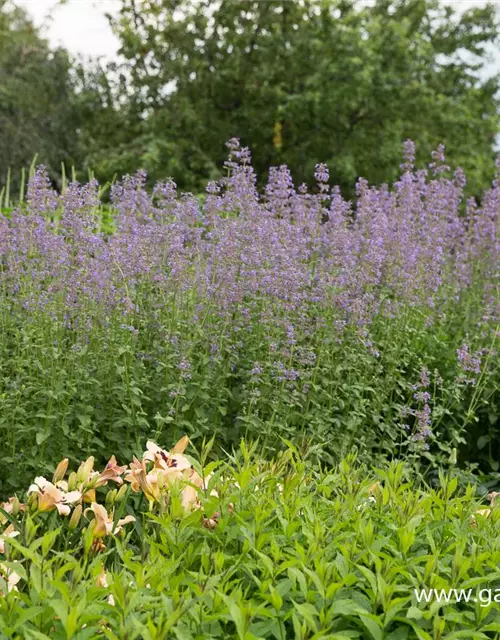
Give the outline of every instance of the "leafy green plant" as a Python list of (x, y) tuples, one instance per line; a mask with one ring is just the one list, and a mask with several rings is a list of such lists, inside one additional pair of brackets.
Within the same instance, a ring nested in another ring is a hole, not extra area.
[[(90, 550), (85, 534), (70, 544), (67, 521), (25, 521), (24, 535), (5, 539), (5, 557), (1, 565), (3, 576), (10, 567), (20, 576), (15, 589), (2, 582), (3, 596), (0, 600), (0, 630), (6, 638), (152, 638), (325, 639), (359, 638), (365, 640), (391, 639), (497, 638), (500, 631), (500, 615), (492, 595), (491, 602), (477, 596), (488, 588), (494, 595), (500, 587), (500, 548), (496, 531), (500, 512), (494, 505), (490, 513), (479, 512), (473, 487), (459, 491), (457, 478), (441, 475), (438, 489), (424, 489), (407, 480), (409, 473), (401, 462), (370, 473), (351, 456), (334, 469), (320, 470), (292, 446), (270, 463), (261, 461), (253, 448), (242, 445), (228, 460), (219, 462), (207, 489), (218, 491), (216, 496), (200, 492), (201, 509), (183, 513), (174, 490), (163, 513), (136, 510), (135, 529), (117, 536), (105, 551)], [(421, 588), (471, 590), (471, 602), (418, 601)], [(203, 517), (217, 519), (213, 527), (203, 526)], [(197, 465), (206, 463), (206, 451)]]

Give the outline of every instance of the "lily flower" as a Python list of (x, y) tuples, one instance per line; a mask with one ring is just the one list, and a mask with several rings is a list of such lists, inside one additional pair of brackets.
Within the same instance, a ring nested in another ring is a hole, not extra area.
[(149, 440), (146, 445), (146, 451), (143, 456), (143, 461), (148, 462), (152, 462), (156, 465), (162, 468), (176, 468), (180, 470), (191, 467), (191, 464), (187, 458), (183, 454), (189, 442), (188, 436), (183, 436), (176, 444), (171, 451), (167, 451), (158, 446), (157, 444)]
[(91, 477), (93, 475), (94, 457), (90, 456), (86, 461), (81, 464), (76, 474), (76, 478), (77, 482), (84, 484), (88, 484)]
[(36, 496), (37, 508), (39, 512), (49, 512), (56, 509), (60, 515), (68, 516), (71, 511), (71, 505), (81, 500), (82, 494), (78, 491), (65, 492), (41, 476), (36, 478), (34, 482), (28, 489), (28, 495), (33, 494)]
[(16, 586), (21, 579), (20, 575), (16, 573), (13, 569), (8, 567), (4, 564), (0, 562), (0, 574), (3, 579), (7, 582), (7, 591), (9, 592), (18, 590)]
[(168, 487), (172, 479), (172, 473), (169, 469), (175, 472), (176, 477), (182, 475), (183, 471), (177, 471), (174, 467), (169, 468), (162, 465), (153, 467), (148, 473), (146, 463), (146, 454), (142, 462), (135, 457), (125, 475), (125, 480), (131, 484), (131, 488), (135, 492), (142, 490), (145, 495), (150, 502), (159, 502), (162, 496), (162, 492)]
[(56, 484), (63, 479), (67, 471), (69, 462), (68, 458), (64, 458), (58, 465), (55, 471), (53, 478), (53, 483)]
[(92, 511), (94, 515), (93, 534), (94, 538), (101, 538), (107, 535), (113, 534), (114, 535), (118, 534), (122, 529), (124, 525), (135, 521), (135, 517), (131, 515), (126, 516), (125, 518), (119, 519), (114, 527), (113, 517), (109, 515), (104, 507), (95, 502), (93, 502), (90, 508), (85, 510), (86, 515), (88, 511)]
[[(16, 515), (22, 511), (26, 511), (26, 505), (21, 503), (17, 497), (10, 497), (8, 501), (0, 504), (0, 506), (5, 512), (9, 514)], [(0, 524), (4, 524), (7, 520), (3, 513), (0, 513)]]
[(140, 461), (134, 455), (133, 462), (129, 464), (129, 469), (125, 473), (125, 481), (130, 482), (132, 490), (137, 493), (140, 489), (139, 475), (142, 471), (146, 474), (146, 467), (145, 463)]
[(112, 481), (120, 485), (124, 484), (121, 475), (126, 471), (127, 467), (125, 466), (118, 466), (115, 456), (113, 455), (107, 464), (104, 471), (98, 474), (98, 480), (95, 486), (97, 487), (106, 485), (108, 481)]
[(101, 570), (96, 580), (96, 586), (103, 588), (108, 588), (108, 584), (107, 575), (105, 570), (104, 565), (101, 565)]
[(5, 538), (13, 538), (21, 534), (20, 532), (15, 530), (13, 525), (11, 523), (0, 535), (0, 554), (5, 554)]
[[(206, 491), (212, 474), (210, 474), (203, 479), (194, 469), (191, 469), (189, 474), (185, 476), (186, 484), (182, 491), (182, 502), (183, 506), (186, 510), (190, 510), (194, 508), (198, 508), (201, 507), (199, 497), (200, 491)], [(211, 496), (218, 497), (218, 493), (214, 488), (210, 493)]]
[[(490, 517), (493, 508), (484, 508), (475, 511), (475, 515), (476, 514), (482, 517), (486, 518)], [(497, 498), (500, 496), (500, 492), (492, 491), (488, 495), (490, 502), (491, 507), (494, 507), (497, 502)], [(476, 519), (473, 513), (470, 518), (471, 525), (476, 525)]]

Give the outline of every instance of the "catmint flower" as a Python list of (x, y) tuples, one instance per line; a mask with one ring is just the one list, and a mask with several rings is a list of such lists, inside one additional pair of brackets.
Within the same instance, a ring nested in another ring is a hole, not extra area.
[(418, 391), (418, 392), (414, 394), (414, 399), (420, 402), (426, 403), (430, 400), (431, 396), (429, 392), (425, 391)]
[(481, 373), (481, 358), (480, 353), (477, 352), (473, 354), (470, 353), (468, 345), (465, 343), (456, 351), (459, 364), (463, 371), (470, 372), (477, 374)]
[(424, 389), (430, 386), (430, 374), (427, 368), (423, 367), (420, 372), (419, 377), (419, 381), (411, 387), (416, 391), (420, 389)]
[(431, 423), (431, 409), (427, 403), (421, 410), (415, 411), (414, 414), (417, 420), (417, 430), (413, 437), (414, 441), (421, 441), (425, 440), (433, 434), (430, 427)]
[(251, 371), (251, 375), (254, 376), (258, 376), (262, 374), (263, 373), (263, 369), (261, 365), (259, 363), (255, 363)]
[(403, 172), (408, 172), (412, 171), (414, 165), (415, 159), (415, 144), (412, 140), (408, 139), (404, 142), (403, 148), (404, 146), (404, 163), (400, 166)]
[(443, 144), (440, 144), (436, 150), (432, 152), (432, 156), (433, 162), (429, 165), (433, 172), (436, 176), (440, 174), (445, 172), (450, 171), (450, 167), (445, 164), (445, 153), (444, 155), (445, 148)]
[(183, 359), (179, 362), (178, 367), (181, 371), (188, 371), (191, 369), (191, 365), (190, 363), (187, 359)]

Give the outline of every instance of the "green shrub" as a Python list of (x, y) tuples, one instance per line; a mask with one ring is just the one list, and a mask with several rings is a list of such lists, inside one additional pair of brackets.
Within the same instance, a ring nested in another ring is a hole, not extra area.
[[(218, 491), (218, 498), (201, 491), (201, 508), (184, 515), (174, 491), (162, 515), (136, 504), (133, 493), (126, 498), (127, 510), (135, 509), (136, 521), (117, 536), (106, 537), (106, 550), (92, 552), (87, 525), (73, 538), (68, 520), (48, 513), (24, 519), (21, 536), (5, 539), (6, 559), (1, 569), (12, 568), (21, 576), (16, 588), (0, 599), (0, 628), (4, 638), (44, 638), (183, 639), (234, 638), (252, 640), (259, 638), (316, 640), (356, 638), (368, 640), (500, 638), (500, 613), (493, 597), (500, 586), (500, 540), (497, 534), (500, 509), (493, 508), (490, 516), (474, 514), (478, 506), (472, 486), (458, 493), (456, 478), (441, 476), (439, 489), (421, 490), (406, 480), (407, 472), (401, 463), (369, 474), (353, 458), (328, 471), (316, 469), (293, 447), (273, 462), (262, 462), (244, 446), (230, 461), (219, 465), (207, 489)], [(419, 602), (413, 589), (471, 589), (478, 602), (445, 603)], [(212, 528), (201, 523), (214, 517), (217, 522)], [(492, 590), (489, 605), (483, 589)]]

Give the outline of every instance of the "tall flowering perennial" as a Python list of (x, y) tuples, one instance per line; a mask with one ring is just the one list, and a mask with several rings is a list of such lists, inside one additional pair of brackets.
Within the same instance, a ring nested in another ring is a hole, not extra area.
[[(13, 354), (0, 379), (0, 396), (8, 406), (9, 418), (0, 424), (3, 436), (16, 459), (41, 436), (40, 459), (55, 460), (53, 432), (74, 456), (88, 450), (89, 441), (70, 437), (85, 419), (91, 431), (100, 429), (105, 447), (122, 438), (127, 449), (158, 420), (191, 419), (200, 408), (207, 426), (213, 417), (229, 441), (271, 419), (285, 432), (290, 411), (305, 428), (316, 420), (324, 425), (325, 442), (339, 440), (341, 431), (329, 417), (339, 395), (345, 394), (335, 370), (340, 344), (351, 339), (354, 349), (385, 372), (388, 347), (380, 328), (396, 322), (401, 336), (406, 315), (430, 331), (458, 309), (466, 308), (471, 324), (482, 314), (479, 330), (489, 332), (499, 319), (500, 231), (500, 176), (478, 201), (465, 198), (466, 178), (462, 171), (450, 171), (442, 146), (433, 155), (427, 168), (416, 168), (414, 143), (406, 141), (400, 175), (392, 185), (373, 186), (360, 177), (353, 201), (346, 201), (324, 164), (316, 164), (313, 189), (295, 184), (287, 166), (271, 167), (265, 188), (258, 189), (249, 151), (232, 138), (223, 178), (209, 183), (203, 198), (180, 193), (172, 179), (148, 189), (144, 172), (125, 177), (111, 188), (109, 208), (100, 211), (98, 183), (72, 184), (61, 194), (55, 192), (43, 167), (31, 179), (27, 202), (9, 214), (0, 214), (0, 324), (6, 353)], [(68, 487), (35, 481), (29, 499), (46, 512), (74, 513), (81, 480), (67, 479)], [(153, 460), (136, 460), (133, 480), (125, 483), (135, 489), (140, 480), (155, 504), (175, 474)], [(438, 416), (436, 398), (426, 401), (424, 388), (416, 402), (418, 437), (430, 438), (431, 418)], [(20, 429), (11, 428), (19, 418), (19, 408), (31, 402), (26, 381), (33, 376), (37, 388), (48, 369), (54, 379), (54, 390), (36, 396)], [(476, 354), (460, 355), (466, 380), (473, 380)], [(35, 353), (33, 369), (17, 373), (17, 355)], [(94, 502), (90, 485), (84, 495), (85, 510)], [(276, 404), (270, 397), (276, 388), (287, 392)], [(45, 433), (38, 433), (39, 413), (46, 416)], [(223, 389), (211, 394), (212, 381), (222, 382)], [(318, 376), (331, 377), (320, 391)], [(464, 338), (460, 330), (455, 350)]]
[(475, 384), (475, 377), (481, 373), (481, 353), (479, 352), (471, 353), (469, 345), (465, 343), (456, 351), (459, 365), (464, 374), (463, 378), (466, 383)]
[[(413, 442), (420, 443), (424, 450), (429, 448), (428, 441), (433, 434), (431, 426), (432, 422), (432, 410), (429, 403), (433, 400), (429, 390), (431, 383), (429, 370), (424, 366), (420, 371), (419, 379), (417, 383), (413, 385), (413, 399), (419, 408), (404, 407), (402, 413), (402, 417), (414, 416), (414, 427), (411, 434), (411, 439)], [(410, 425), (406, 423), (402, 426), (406, 431), (410, 432)]]
[(264, 297), (280, 307), (281, 313), (297, 324), (296, 311), (312, 306), (334, 307), (340, 319), (356, 323), (369, 323), (374, 314), (388, 308), (387, 291), (391, 292), (392, 307), (404, 301), (434, 306), (450, 287), (456, 295), (469, 286), (475, 261), (480, 254), (484, 273), (495, 274), (498, 268), (498, 180), (485, 195), (481, 207), (470, 204), (466, 217), (461, 214), (465, 178), (461, 170), (449, 178), (442, 145), (433, 155), (430, 171), (414, 171), (414, 144), (407, 140), (401, 178), (391, 188), (370, 186), (361, 178), (357, 184), (357, 203), (346, 202), (336, 188), (330, 189), (328, 168), (320, 163), (316, 168), (317, 193), (308, 193), (305, 187), (295, 188), (287, 167), (272, 168), (264, 194), (259, 194), (249, 152), (234, 139), (228, 143), (230, 154), (226, 167), (227, 175), (217, 183), (210, 183), (203, 206), (190, 194), (179, 195), (173, 182), (159, 183), (150, 194), (146, 189), (146, 175), (141, 172), (113, 186), (111, 197), (115, 218), (114, 232), (105, 233), (97, 216), (98, 186), (95, 180), (86, 185), (72, 184), (62, 196), (54, 192), (43, 167), (31, 178), (26, 209), (18, 209), (10, 216), (0, 215), (0, 284), (10, 306), (42, 311), (70, 328), (104, 323), (111, 309), (118, 309), (125, 315), (141, 314), (141, 299), (146, 290), (159, 293), (158, 302), (169, 305), (177, 292), (194, 291), (200, 309), (214, 304), (220, 314), (229, 318), (233, 309)]

